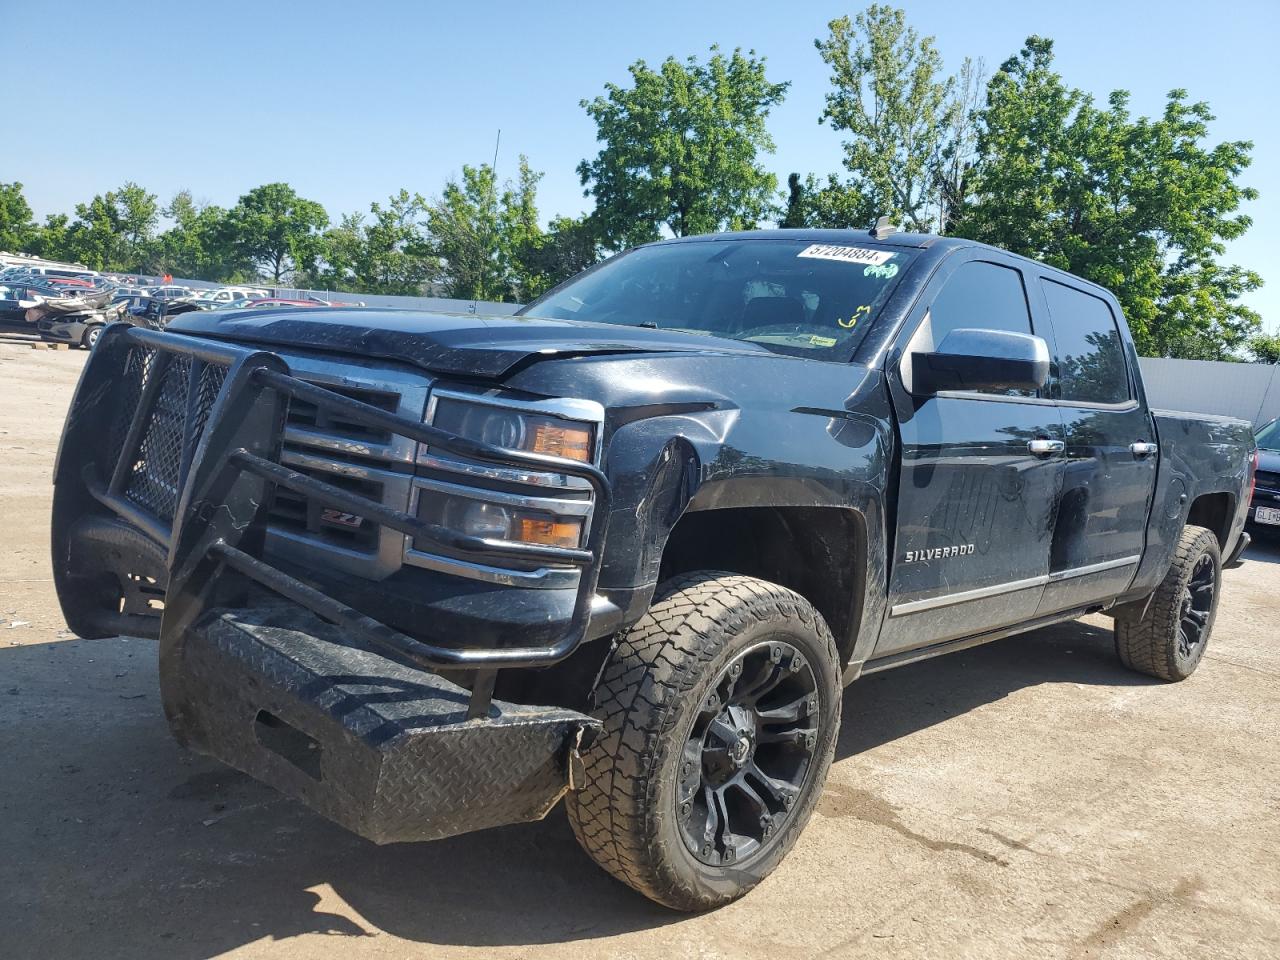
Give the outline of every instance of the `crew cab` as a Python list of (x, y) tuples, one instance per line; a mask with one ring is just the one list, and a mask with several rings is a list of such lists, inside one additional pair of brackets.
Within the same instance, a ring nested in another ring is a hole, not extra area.
[(1256, 448), (1247, 423), (1150, 410), (1120, 305), (1108, 290), (1044, 265), (965, 240), (901, 233), (882, 223), (874, 231), (757, 231), (664, 241), (622, 254), (574, 278), (511, 317), (320, 307), (186, 313), (161, 332), (116, 324), (102, 332), (69, 412), (55, 473), (53, 551), (57, 591), (69, 626), (84, 638), (126, 633), (158, 637), (164, 711), (179, 740), (255, 776), (375, 842), (422, 840), (541, 817), (564, 796), (576, 838), (605, 871), (677, 910), (705, 909), (738, 898), (772, 870), (796, 841), (820, 794), (839, 728), (842, 685), (874, 672), (1099, 611), (1113, 617), (1120, 661), (1170, 682), (1194, 672), (1212, 632), (1224, 567), (1241, 552)]

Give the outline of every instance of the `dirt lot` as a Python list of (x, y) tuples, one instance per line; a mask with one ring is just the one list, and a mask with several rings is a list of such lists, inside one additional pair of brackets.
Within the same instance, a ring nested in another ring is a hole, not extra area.
[(55, 602), (47, 553), (50, 474), (61, 420), (85, 355), (0, 343), (0, 804), (0, 955), (13, 958), (214, 957), (787, 957), (889, 955), (897, 957), (1280, 957), (1280, 547), (1254, 548), (1245, 567), (1228, 573), (1223, 606), (1208, 657), (1192, 680), (1172, 687), (1128, 673), (1115, 660), (1108, 620), (1070, 624), (868, 679), (849, 688), (837, 758), (818, 814), (784, 867), (747, 899), (713, 914), (686, 918), (651, 905), (604, 876), (579, 851), (559, 810), (543, 822), (428, 844), (375, 848), (214, 761), (186, 754), (171, 741), (158, 705), (154, 643), (135, 639), (81, 641), (66, 631)]

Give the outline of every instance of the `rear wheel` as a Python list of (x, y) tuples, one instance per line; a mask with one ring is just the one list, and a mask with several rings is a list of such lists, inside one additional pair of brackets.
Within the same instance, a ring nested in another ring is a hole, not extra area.
[(1115, 636), (1117, 651), (1123, 663), (1130, 668), (1167, 681), (1182, 681), (1193, 673), (1202, 658), (1214, 624), (1220, 590), (1222, 562), (1217, 537), (1206, 528), (1188, 524), (1183, 530), (1171, 565), (1164, 579), (1148, 601), (1133, 604), (1115, 618)]
[(585, 783), (567, 799), (570, 822), (581, 845), (608, 872), (650, 898), (679, 910), (699, 910), (724, 904), (746, 893), (776, 867), (800, 835), (821, 790), (834, 748), (840, 713), (839, 667), (833, 639), (820, 615), (799, 594), (774, 584), (742, 576), (705, 572), (681, 577), (664, 586), (645, 616), (620, 639), (606, 662), (594, 695), (595, 714), (604, 720), (604, 733), (584, 754)]

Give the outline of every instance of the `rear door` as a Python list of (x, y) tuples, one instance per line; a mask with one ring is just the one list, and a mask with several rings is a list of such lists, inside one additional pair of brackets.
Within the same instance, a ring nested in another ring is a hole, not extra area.
[(1022, 269), (992, 251), (961, 251), (946, 259), (909, 318), (900, 345), (902, 361), (891, 361), (889, 381), (900, 432), (901, 463), (896, 502), (896, 546), (890, 561), (890, 608), (874, 655), (878, 657), (992, 630), (1031, 619), (1039, 605), (1049, 567), (1050, 520), (1061, 482), (1062, 459), (1035, 441), (1062, 441), (1062, 423), (1053, 400), (1030, 392), (946, 392), (931, 396), (913, 396), (910, 391), (910, 353), (933, 350), (953, 328), (988, 328), (1035, 334)]
[(1136, 372), (1136, 355), (1119, 330), (1123, 319), (1112, 303), (1086, 284), (1074, 285), (1066, 275), (1041, 275), (1034, 280), (1049, 332), (1054, 365), (1049, 388), (1061, 411), (1067, 444), (1062, 496), (1054, 518), (1049, 581), (1038, 612), (1043, 615), (1104, 600), (1124, 591), (1133, 577), (1144, 548), (1150, 503), (1154, 490), (1157, 460), (1154, 426)]

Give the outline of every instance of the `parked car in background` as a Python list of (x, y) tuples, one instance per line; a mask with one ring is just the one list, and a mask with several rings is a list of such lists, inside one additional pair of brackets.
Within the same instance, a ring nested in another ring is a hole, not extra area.
[(92, 349), (106, 324), (120, 318), (123, 313), (109, 309), (105, 312), (100, 312), (81, 314), (57, 314), (44, 317), (37, 321), (36, 327), (41, 339), (51, 342), (60, 342), (87, 349)]
[(198, 299), (212, 301), (219, 304), (225, 304), (244, 299), (253, 299), (268, 298), (270, 295), (268, 291), (258, 288), (234, 286), (229, 286), (209, 291), (203, 291), (198, 295)]
[(69, 278), (97, 278), (102, 277), (98, 272), (86, 269), (74, 268), (56, 268), (28, 265), (15, 265), (0, 272), (0, 280), (10, 277), (24, 274), (34, 276)]
[(309, 302), (324, 306), (345, 307), (362, 307), (366, 305), (364, 301), (353, 301), (327, 300), (311, 294), (304, 298)]
[(126, 312), (132, 315), (139, 316), (146, 315), (154, 299), (145, 293), (127, 293), (122, 295), (118, 293), (112, 303), (122, 304)]
[(1259, 529), (1267, 529), (1280, 536), (1280, 419), (1274, 419), (1257, 430), (1255, 437), (1258, 449), (1258, 464), (1248, 518)]
[(184, 286), (172, 285), (165, 285), (149, 289), (149, 292), (152, 297), (162, 300), (169, 300), (192, 297), (193, 293), (192, 289)]
[(330, 305), (323, 301), (300, 299), (274, 298), (250, 298), (242, 304), (242, 308), (249, 309), (315, 307), (322, 307)]

